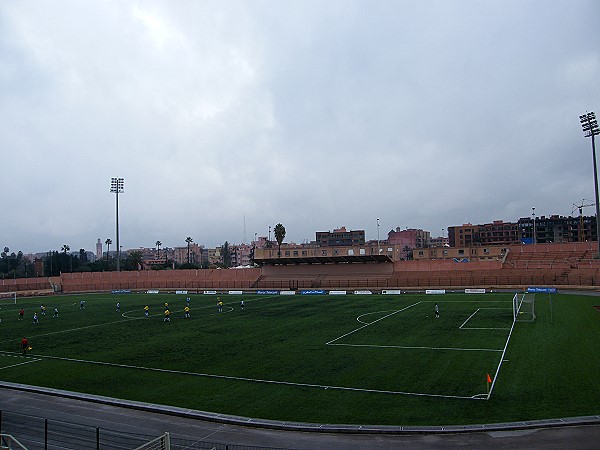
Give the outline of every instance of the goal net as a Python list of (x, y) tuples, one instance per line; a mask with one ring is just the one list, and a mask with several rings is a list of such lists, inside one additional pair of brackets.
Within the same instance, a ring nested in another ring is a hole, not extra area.
[(149, 442), (136, 448), (135, 450), (171, 450), (170, 440), (170, 436), (168, 432), (166, 432), (161, 436)]
[(520, 294), (516, 293), (513, 298), (513, 318), (515, 322), (532, 322), (536, 319), (535, 310), (535, 294), (531, 293)]
[(8, 304), (6, 303), (12, 304), (16, 304), (17, 302), (17, 297), (16, 292), (0, 292), (0, 304)]

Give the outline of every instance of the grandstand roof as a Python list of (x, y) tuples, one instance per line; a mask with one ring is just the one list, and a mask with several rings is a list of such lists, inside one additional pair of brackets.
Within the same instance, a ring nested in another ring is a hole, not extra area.
[(310, 257), (290, 257), (255, 259), (254, 262), (259, 265), (286, 265), (309, 264), (327, 264), (350, 263), (371, 263), (394, 262), (388, 255), (381, 255), (346, 255)]

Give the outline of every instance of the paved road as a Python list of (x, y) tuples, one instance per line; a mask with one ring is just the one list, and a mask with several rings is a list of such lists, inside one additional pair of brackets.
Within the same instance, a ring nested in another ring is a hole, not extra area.
[(173, 416), (154, 412), (148, 412), (58, 396), (0, 388), (0, 410), (87, 425), (129, 433), (139, 433), (157, 436), (167, 431), (173, 436), (204, 442), (299, 449), (349, 449), (392, 449), (403, 448), (426, 449), (467, 447), (472, 448), (536, 448), (559, 449), (567, 448), (600, 449), (600, 425), (554, 427), (542, 429), (445, 434), (419, 434), (413, 435), (391, 434), (314, 433), (255, 428)]

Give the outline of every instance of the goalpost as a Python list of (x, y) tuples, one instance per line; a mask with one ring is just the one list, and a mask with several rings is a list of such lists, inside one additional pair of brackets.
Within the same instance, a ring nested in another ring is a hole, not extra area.
[(135, 450), (171, 450), (170, 440), (170, 436), (168, 432), (165, 432), (164, 434), (155, 439), (151, 440), (151, 441), (136, 448)]
[(535, 294), (531, 293), (525, 293), (520, 296), (517, 292), (513, 298), (513, 322), (532, 322), (536, 319), (535, 310)]
[(4, 304), (9, 303), (16, 304), (17, 302), (17, 297), (16, 292), (0, 292), (0, 304)]

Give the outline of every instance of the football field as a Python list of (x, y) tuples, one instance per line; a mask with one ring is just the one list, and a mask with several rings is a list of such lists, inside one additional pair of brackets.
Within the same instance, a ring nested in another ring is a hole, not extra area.
[[(133, 293), (76, 295), (17, 300), (17, 304), (3, 303), (0, 310), (0, 379), (9, 381), (222, 413), (270, 419), (333, 423), (418, 424), (445, 424), (494, 422), (598, 414), (599, 395), (580, 374), (599, 368), (600, 314), (593, 306), (600, 301), (585, 296), (536, 294), (536, 321), (529, 323), (513, 322), (512, 293), (426, 295), (422, 294), (380, 295), (190, 295)], [(27, 336), (31, 349), (24, 358), (19, 341)], [(190, 318), (184, 318), (185, 298), (189, 296)], [(169, 303), (170, 321), (165, 321), (165, 303)], [(25, 309), (24, 320), (18, 320), (18, 309)], [(39, 324), (33, 324), (33, 313), (38, 313)], [(223, 301), (222, 311), (218, 311), (217, 300)], [(40, 314), (43, 302), (47, 313)], [(52, 317), (55, 306), (59, 317)]]

